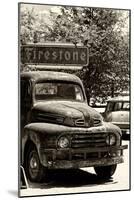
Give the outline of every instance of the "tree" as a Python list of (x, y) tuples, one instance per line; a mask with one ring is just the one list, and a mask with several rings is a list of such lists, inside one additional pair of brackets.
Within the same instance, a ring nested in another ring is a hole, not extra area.
[(49, 27), (46, 22), (45, 19), (45, 15), (38, 15), (40, 14), (36, 12), (34, 8), (21, 7), (20, 18), (20, 41), (22, 44), (31, 43), (43, 42), (46, 41), (47, 36), (49, 33)]
[(113, 96), (115, 93), (130, 89), (129, 88), (129, 33), (128, 29), (127, 24), (129, 17), (129, 12), (125, 10), (118, 10), (99, 8), (70, 7), (66, 6), (60, 6), (60, 13), (55, 13), (50, 10), (49, 19), (49, 23), (46, 23), (46, 17), (38, 14), (40, 13), (36, 13), (34, 9), (21, 9), (20, 25), (21, 41), (25, 43), (28, 42), (44, 42), (48, 41), (57, 42), (67, 42), (75, 44), (80, 43), (85, 46), (89, 47), (89, 65), (82, 71), (74, 72), (83, 80), (89, 101), (92, 96), (98, 100), (105, 100), (109, 96)]
[(51, 41), (67, 42), (71, 42), (75, 44), (81, 43), (89, 48), (89, 64), (87, 68), (84, 72), (79, 72), (77, 73), (83, 81), (86, 89), (89, 100), (93, 96), (98, 97), (104, 99), (108, 96), (113, 95), (114, 92), (125, 90), (129, 88), (129, 43), (128, 32), (125, 36), (122, 31), (124, 27), (124, 12), (126, 15), (126, 21), (128, 18), (128, 12), (126, 11), (109, 9), (93, 8), (84, 8), (66, 7), (62, 7), (61, 12), (54, 21), (49, 35)]

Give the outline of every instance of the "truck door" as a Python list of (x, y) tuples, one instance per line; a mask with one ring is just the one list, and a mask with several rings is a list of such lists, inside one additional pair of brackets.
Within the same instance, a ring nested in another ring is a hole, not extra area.
[(31, 103), (32, 103), (31, 99), (31, 95), (30, 84), (29, 80), (21, 80), (21, 92), (20, 90), (21, 96), (20, 102), (21, 106), (21, 129), (21, 131), (28, 122), (29, 120), (29, 115), (31, 107)]

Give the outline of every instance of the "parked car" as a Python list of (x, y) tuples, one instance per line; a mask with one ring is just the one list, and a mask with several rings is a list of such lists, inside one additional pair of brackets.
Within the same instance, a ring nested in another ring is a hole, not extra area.
[(103, 115), (106, 122), (110, 122), (120, 127), (120, 128), (122, 132), (122, 137), (125, 139), (129, 139), (130, 137), (130, 105), (129, 96), (120, 96), (118, 97), (112, 98), (107, 101), (107, 104), (106, 109)]
[(25, 170), (27, 178), (31, 181), (36, 182), (40, 182), (47, 174), (48, 169), (67, 169), (71, 168), (94, 167), (96, 174), (101, 177), (108, 179), (114, 174), (117, 164), (123, 163), (123, 150), (127, 148), (127, 146), (122, 144), (120, 128), (110, 123), (104, 122), (102, 116), (92, 108), (88, 106), (84, 88), (80, 79), (74, 75), (65, 73), (48, 71), (42, 72), (37, 71), (35, 72), (26, 72), (21, 74), (21, 142), (21, 166), (23, 166)]

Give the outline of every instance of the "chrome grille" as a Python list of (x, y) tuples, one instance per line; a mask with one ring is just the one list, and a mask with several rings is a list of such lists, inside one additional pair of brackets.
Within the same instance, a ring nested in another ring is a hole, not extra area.
[(74, 135), (71, 142), (72, 148), (80, 148), (95, 147), (102, 147), (106, 146), (105, 138), (106, 138), (107, 133), (91, 133), (93, 134), (88, 135), (90, 134), (78, 134)]
[(95, 127), (101, 125), (101, 120), (99, 119), (93, 119), (93, 122)]
[(45, 122), (56, 123), (56, 122), (60, 124), (61, 123), (63, 123), (64, 118), (62, 116), (54, 115), (50, 113), (46, 114), (48, 113), (40, 113), (36, 114), (36, 120), (39, 121)]
[(85, 122), (84, 119), (78, 119), (76, 120), (75, 121), (75, 125), (78, 126), (85, 126)]

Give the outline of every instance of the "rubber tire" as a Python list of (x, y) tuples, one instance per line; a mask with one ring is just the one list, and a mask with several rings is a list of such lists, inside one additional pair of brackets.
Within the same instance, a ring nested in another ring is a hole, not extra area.
[(94, 167), (94, 169), (98, 177), (103, 179), (107, 179), (111, 178), (113, 174), (114, 174), (116, 170), (117, 164), (113, 165), (105, 166), (98, 167)]
[[(33, 146), (29, 148), (26, 154), (25, 165), (25, 169), (26, 175), (29, 181), (30, 180), (32, 182), (40, 182), (45, 178), (46, 174), (46, 168), (41, 165), (38, 153), (36, 149), (37, 148)], [(30, 167), (30, 160), (33, 155), (36, 157), (36, 162), (37, 160), (38, 166), (37, 171), (35, 176), (32, 176), (30, 170), (31, 170)]]

